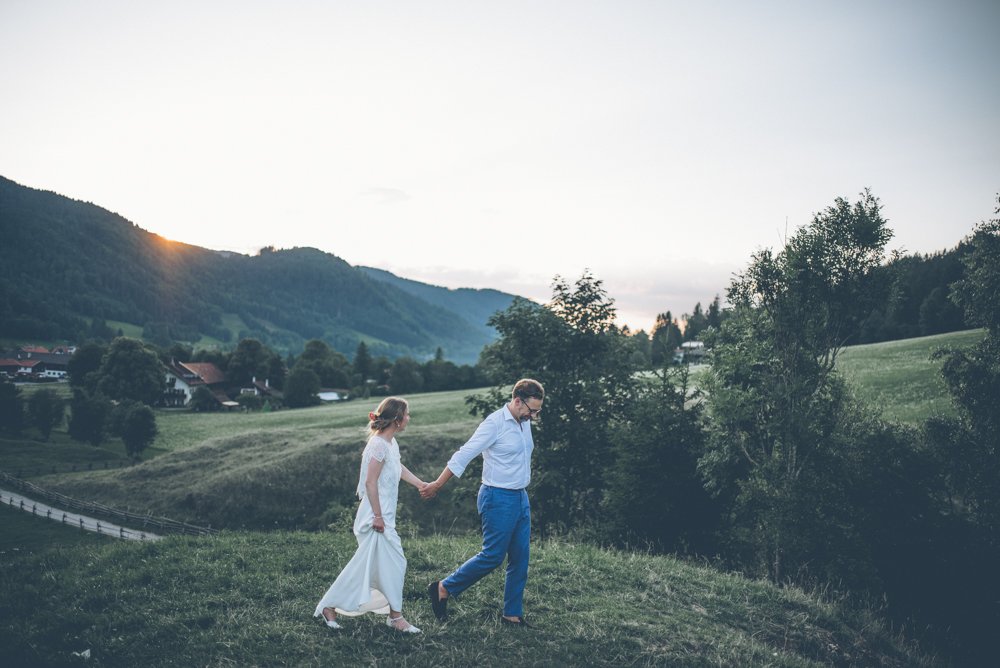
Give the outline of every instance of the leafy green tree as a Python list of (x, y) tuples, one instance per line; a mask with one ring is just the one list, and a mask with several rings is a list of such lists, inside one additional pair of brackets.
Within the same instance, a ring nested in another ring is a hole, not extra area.
[[(953, 286), (953, 300), (964, 309), (967, 322), (987, 328), (982, 341), (970, 349), (943, 351), (943, 375), (959, 414), (958, 419), (949, 421), (938, 418), (927, 425), (932, 441), (940, 449), (956, 496), (962, 500), (962, 508), (988, 533), (993, 544), (1000, 547), (1000, 280), (1000, 216), (978, 226), (970, 242), (972, 251), (964, 258), (966, 269), (964, 278)], [(996, 213), (1000, 215), (999, 195)]]
[(188, 409), (194, 412), (212, 412), (218, 410), (220, 407), (219, 403), (208, 388), (200, 385), (193, 390), (190, 401), (188, 403)]
[(243, 386), (249, 386), (253, 378), (267, 379), (276, 387), (282, 387), (284, 380), (284, 364), (280, 357), (257, 339), (245, 338), (240, 340), (228, 363), (226, 373), (228, 381)]
[(434, 358), (425, 363), (420, 369), (420, 373), (423, 379), (423, 391), (441, 391), (465, 387), (462, 383), (462, 373), (459, 367), (452, 362), (445, 360), (442, 348), (438, 347)]
[(714, 536), (719, 527), (718, 505), (704, 489), (697, 467), (697, 461), (704, 448), (703, 408), (698, 395), (689, 393), (688, 366), (664, 368), (655, 372), (652, 382), (637, 384), (635, 398), (628, 408), (627, 419), (611, 434), (615, 457), (608, 479), (605, 502), (604, 534), (617, 543), (649, 545), (661, 551), (707, 554), (715, 554)]
[(325, 342), (321, 340), (315, 339), (307, 342), (303, 351), (295, 363), (296, 367), (308, 368), (315, 372), (320, 381), (321, 387), (344, 388), (350, 386), (350, 365), (344, 355), (335, 351)]
[(389, 374), (388, 383), (393, 394), (407, 394), (421, 391), (424, 387), (424, 377), (422, 376), (420, 364), (408, 356), (397, 359), (393, 364)]
[(80, 390), (74, 390), (72, 399), (70, 403), (70, 418), (68, 429), (70, 437), (77, 441), (88, 442), (95, 447), (99, 446), (105, 439), (109, 419), (112, 408), (112, 404), (105, 399)]
[(65, 403), (53, 389), (43, 388), (35, 392), (28, 400), (28, 414), (31, 422), (41, 433), (44, 440), (48, 441), (53, 428), (61, 424), (65, 416)]
[(22, 430), (24, 419), (24, 402), (20, 388), (9, 382), (0, 382), (0, 430), (13, 434), (18, 434)]
[(136, 403), (131, 405), (122, 417), (119, 428), (121, 437), (125, 445), (127, 453), (131, 459), (136, 460), (147, 447), (153, 443), (158, 432), (154, 411), (148, 406)]
[(98, 375), (97, 387), (101, 394), (110, 399), (119, 400), (129, 399), (152, 405), (161, 399), (165, 388), (165, 372), (157, 355), (138, 340), (125, 337), (118, 337), (112, 342), (102, 360)]
[(693, 341), (698, 340), (701, 334), (708, 326), (708, 319), (703, 311), (700, 301), (695, 306), (691, 315), (684, 314), (685, 326), (683, 337), (683, 341)]
[(625, 327), (622, 333), (627, 336), (633, 351), (631, 356), (633, 365), (637, 368), (649, 368), (652, 364), (652, 353), (651, 340), (649, 336), (645, 331), (641, 329), (633, 333)]
[(290, 371), (286, 380), (284, 392), (284, 404), (291, 408), (305, 407), (319, 404), (320, 400), (318, 396), (321, 387), (318, 375), (309, 367), (297, 365)]
[(800, 557), (811, 552), (800, 526), (803, 498), (813, 498), (809, 487), (823, 478), (823, 467), (837, 446), (846, 396), (842, 380), (833, 372), (837, 353), (871, 310), (874, 297), (869, 276), (884, 258), (884, 247), (890, 237), (878, 200), (866, 190), (854, 205), (841, 198), (793, 235), (779, 254), (767, 249), (755, 253), (748, 268), (734, 279), (726, 295), (734, 310), (716, 338), (711, 376), (706, 380), (713, 428), (701, 466), (710, 487), (727, 503), (736, 522), (731, 534), (739, 549), (748, 554), (774, 581), (781, 581), (789, 571), (805, 566)]
[(96, 388), (102, 360), (107, 351), (107, 347), (94, 342), (87, 342), (79, 347), (69, 360), (67, 367), (70, 384), (73, 388), (85, 389), (93, 392)]
[[(485, 348), (480, 359), (485, 372), (510, 384), (521, 377), (534, 377), (546, 387), (544, 411), (536, 427), (533, 482), (533, 516), (542, 530), (581, 526), (598, 521), (613, 453), (609, 445), (631, 399), (634, 383), (630, 344), (614, 323), (616, 311), (600, 280), (585, 272), (572, 286), (557, 276), (553, 283), (553, 300), (543, 306), (517, 298), (507, 310), (493, 315), (488, 323), (497, 329), (499, 339)], [(476, 412), (483, 414), (496, 409), (509, 395), (509, 385), (494, 388), (490, 394), (470, 402)]]

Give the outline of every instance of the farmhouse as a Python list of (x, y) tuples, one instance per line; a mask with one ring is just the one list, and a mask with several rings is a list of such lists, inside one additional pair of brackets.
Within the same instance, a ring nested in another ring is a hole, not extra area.
[(675, 350), (674, 357), (674, 362), (680, 364), (680, 363), (697, 364), (704, 362), (707, 352), (703, 342), (699, 341), (688, 341), (683, 343)]
[(32, 373), (36, 376), (61, 379), (68, 375), (68, 363), (72, 356), (67, 354), (45, 353), (34, 352), (27, 354), (19, 353), (19, 361), (23, 363), (30, 362), (35, 362)]
[(226, 381), (225, 374), (212, 363), (183, 363), (172, 360), (166, 369), (166, 389), (162, 400), (164, 405), (170, 407), (186, 406), (190, 401), (195, 390), (199, 387), (205, 387), (222, 407), (231, 408), (238, 406), (237, 402), (231, 401), (224, 391)]
[(254, 376), (252, 379), (250, 387), (244, 387), (240, 389), (240, 394), (257, 396), (266, 398), (269, 397), (282, 398), (282, 393), (269, 385), (269, 379), (265, 379), (262, 383)]

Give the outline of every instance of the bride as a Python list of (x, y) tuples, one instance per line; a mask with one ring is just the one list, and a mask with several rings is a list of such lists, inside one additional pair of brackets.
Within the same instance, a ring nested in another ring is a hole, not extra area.
[(402, 465), (398, 445), (394, 437), (405, 429), (410, 419), (408, 404), (403, 398), (389, 397), (381, 402), (375, 412), (369, 414), (369, 439), (363, 453), (357, 494), (361, 500), (352, 529), (359, 543), (356, 552), (316, 606), (314, 617), (321, 617), (329, 628), (340, 629), (341, 625), (336, 620), (338, 615), (355, 616), (368, 612), (387, 614), (386, 625), (403, 632), (420, 633), (420, 629), (409, 623), (402, 615), (403, 582), (407, 564), (395, 526), (397, 499), (400, 478), (421, 490), (426, 484)]

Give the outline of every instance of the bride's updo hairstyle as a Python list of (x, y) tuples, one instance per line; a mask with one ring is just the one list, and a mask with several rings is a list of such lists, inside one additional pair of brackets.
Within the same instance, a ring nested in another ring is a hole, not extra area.
[(397, 397), (386, 397), (379, 405), (375, 411), (369, 413), (369, 421), (368, 428), (370, 433), (373, 434), (386, 428), (395, 423), (401, 423), (408, 409), (408, 402), (404, 399)]

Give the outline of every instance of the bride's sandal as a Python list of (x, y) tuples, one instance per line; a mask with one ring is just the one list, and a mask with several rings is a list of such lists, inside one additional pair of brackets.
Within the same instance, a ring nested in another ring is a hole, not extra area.
[[(421, 633), (422, 630), (406, 621), (404, 617), (400, 616), (400, 617), (393, 618), (390, 616), (386, 618), (386, 625), (399, 631), (406, 633)], [(400, 622), (405, 623), (405, 627), (398, 623)]]
[(336, 622), (335, 619), (331, 619), (327, 618), (325, 614), (325, 610), (331, 608), (327, 608), (322, 611), (320, 616), (323, 621), (327, 627), (334, 629), (338, 629), (342, 628), (341, 625)]

